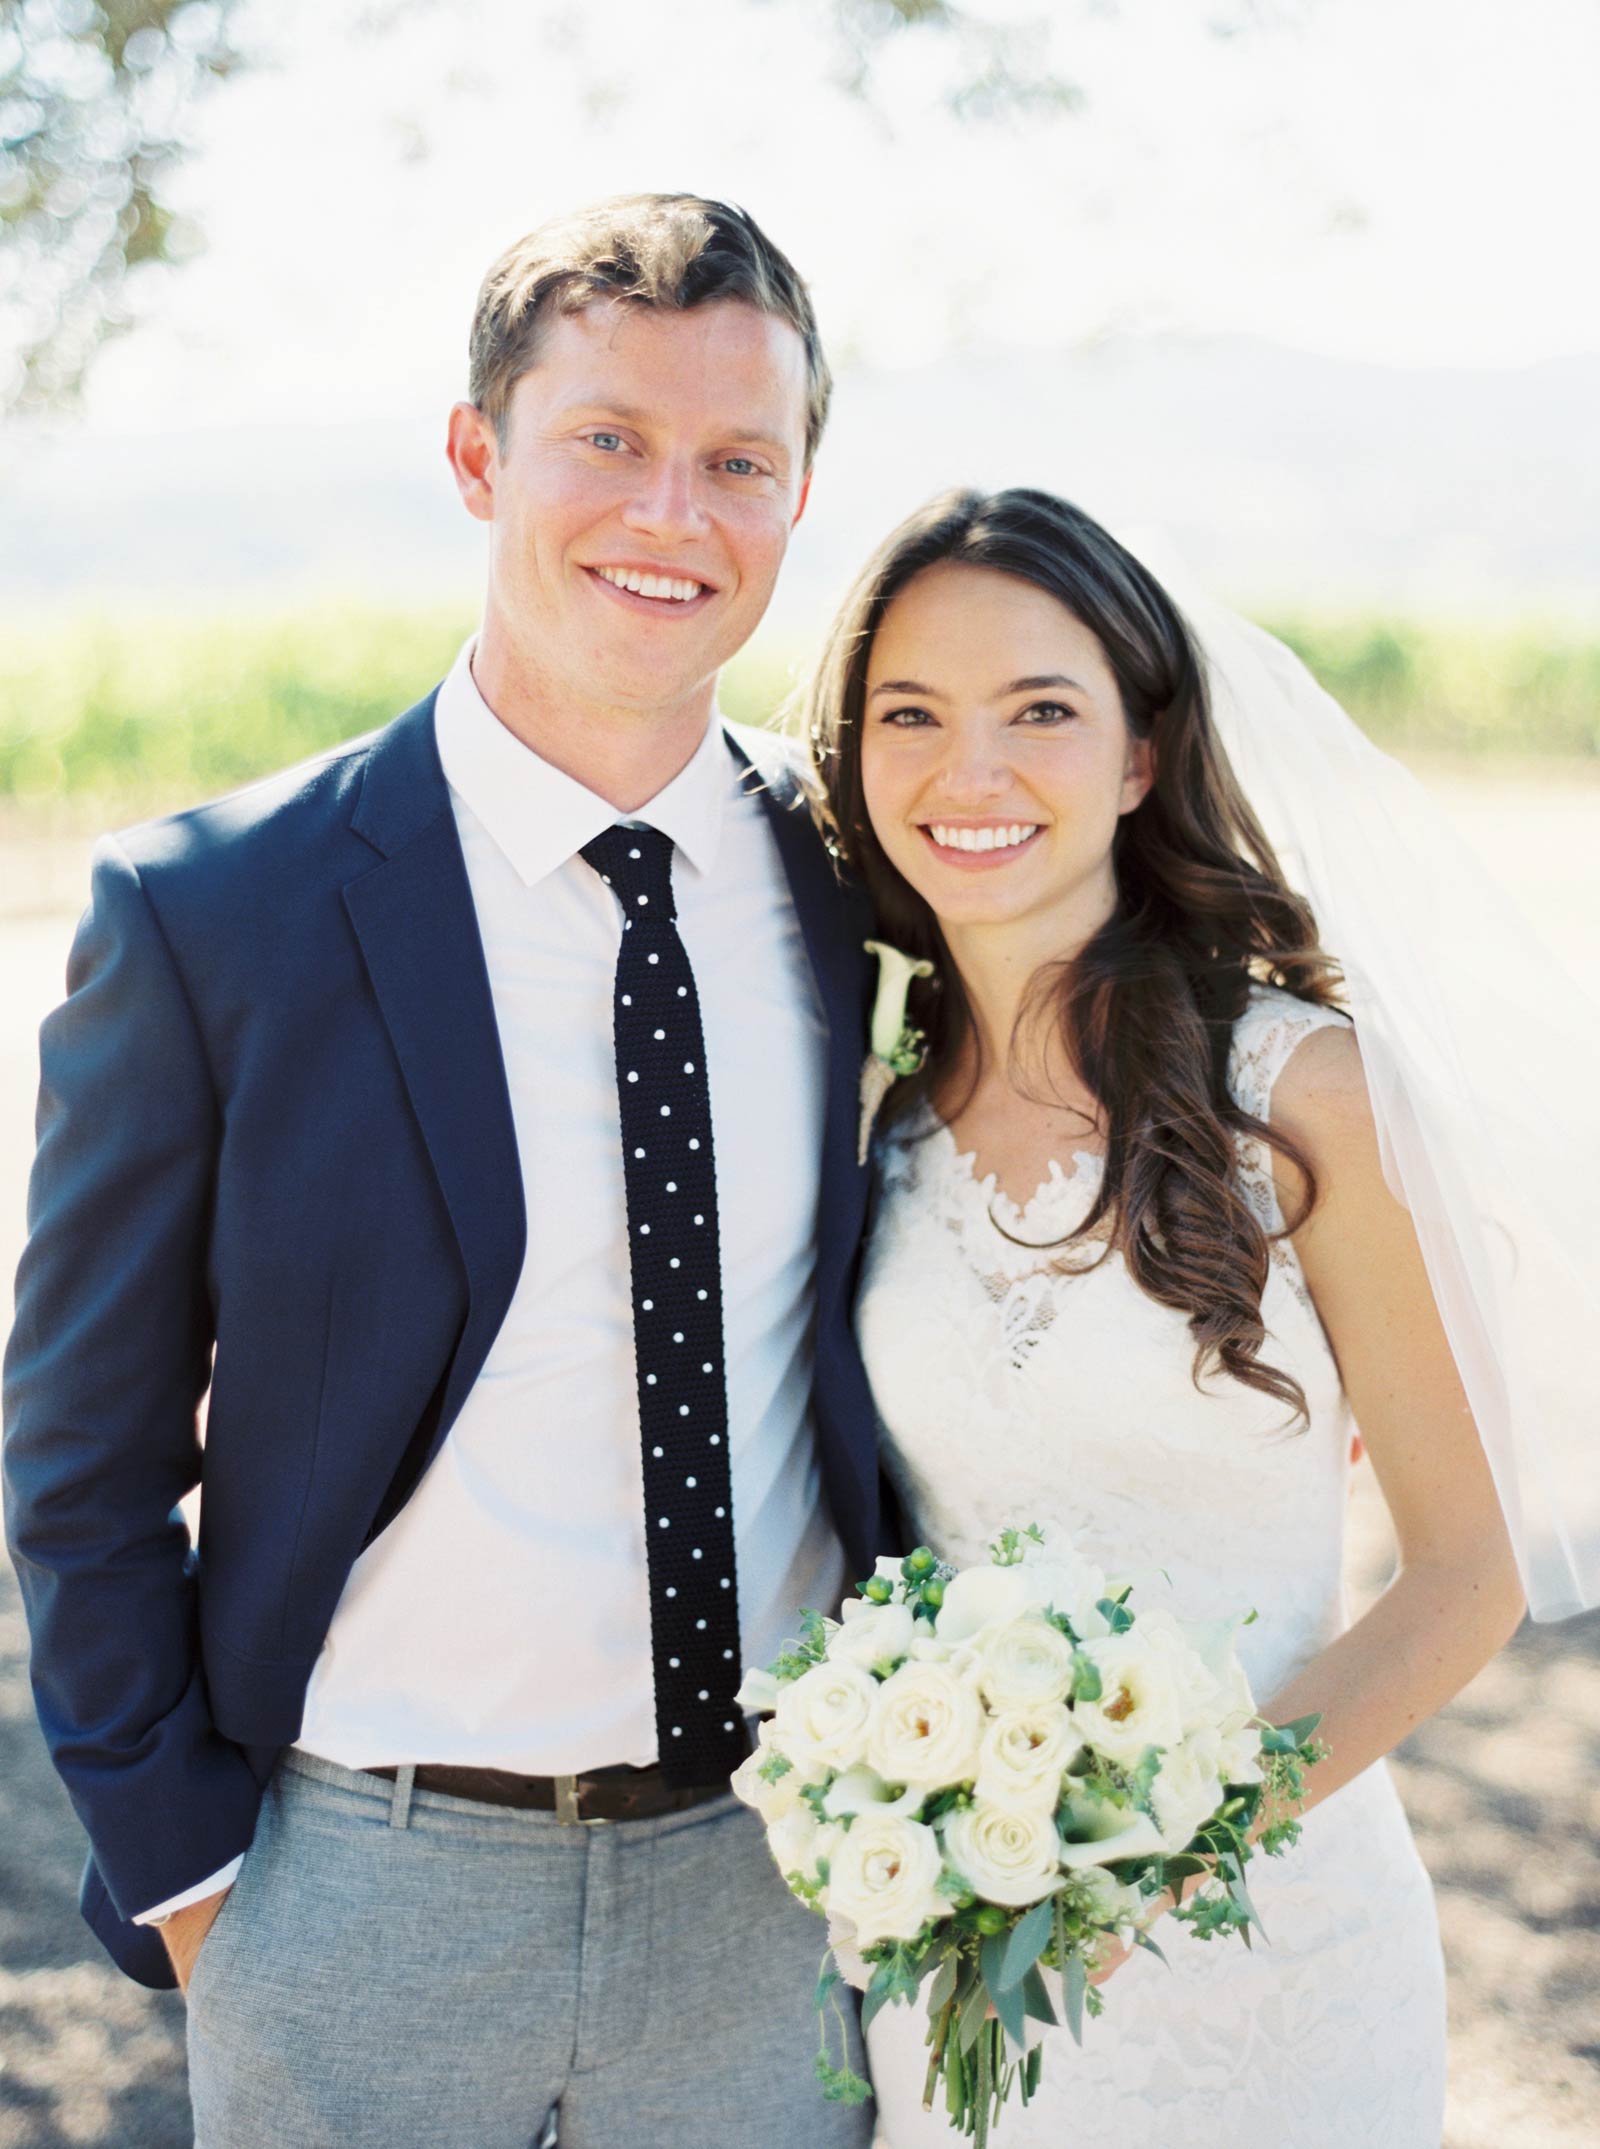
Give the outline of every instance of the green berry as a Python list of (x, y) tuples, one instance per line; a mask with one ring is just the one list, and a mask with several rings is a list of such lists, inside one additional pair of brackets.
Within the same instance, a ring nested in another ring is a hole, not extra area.
[(902, 1571), (909, 1582), (920, 1582), (934, 1573), (938, 1564), (936, 1557), (929, 1547), (919, 1546), (902, 1562)]
[(932, 1611), (937, 1611), (942, 1607), (945, 1597), (945, 1582), (936, 1576), (923, 1583), (920, 1594), (923, 1606)]
[(1000, 1906), (985, 1904), (976, 1913), (973, 1921), (977, 1931), (986, 1936), (994, 1936), (1005, 1930), (1010, 1922), (1007, 1912)]
[(863, 1594), (869, 1602), (880, 1605), (889, 1603), (892, 1599), (893, 1591), (892, 1585), (886, 1577), (875, 1575), (862, 1585)]

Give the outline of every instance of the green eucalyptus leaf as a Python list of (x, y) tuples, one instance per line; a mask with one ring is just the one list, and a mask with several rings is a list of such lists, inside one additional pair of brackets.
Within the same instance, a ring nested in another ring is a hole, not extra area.
[(990, 1984), (998, 1989), (1008, 1989), (1020, 1983), (1026, 1971), (1035, 1963), (1050, 1941), (1054, 1922), (1054, 1900), (1048, 1897), (1033, 1906), (1011, 1931), (1000, 1955), (997, 1972), (990, 1976)]
[(1058, 2020), (1039, 1967), (1035, 1962), (1025, 1973), (1020, 1986), (1025, 2011), (1030, 2017), (1053, 2026), (1057, 2024)]
[(1025, 2008), (1022, 1992), (1018, 1986), (997, 1990), (990, 1986), (990, 1996), (1001, 2025), (1012, 2044), (1023, 2050), (1026, 2045)]
[(1087, 1975), (1084, 1963), (1076, 1953), (1070, 1953), (1062, 1970), (1063, 1999), (1066, 2024), (1076, 2043), (1081, 2047), (1083, 2040), (1083, 2017), (1087, 1988)]

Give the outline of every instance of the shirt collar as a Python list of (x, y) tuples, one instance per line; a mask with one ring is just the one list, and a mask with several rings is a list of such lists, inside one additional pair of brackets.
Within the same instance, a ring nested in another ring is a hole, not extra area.
[(467, 641), (438, 692), (434, 720), (440, 759), (447, 782), (488, 831), (528, 887), (553, 874), (598, 834), (624, 819), (656, 827), (698, 873), (711, 872), (718, 852), (726, 803), (738, 774), (715, 713), (698, 748), (683, 769), (652, 799), (628, 816), (524, 745), (499, 721), (483, 698), (470, 667), (476, 638)]

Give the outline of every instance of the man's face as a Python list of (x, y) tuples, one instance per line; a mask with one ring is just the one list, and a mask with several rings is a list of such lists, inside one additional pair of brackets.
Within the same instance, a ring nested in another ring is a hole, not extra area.
[[(708, 688), (720, 667), (747, 641), (766, 609), (792, 528), (804, 506), (807, 379), (804, 345), (795, 329), (741, 301), (725, 300), (678, 312), (608, 301), (551, 321), (536, 362), (512, 390), (503, 448), (470, 406), (459, 406), (452, 427), (452, 457), (469, 509), (491, 523), (490, 607), (497, 625), (550, 690), (607, 707), (672, 710)], [(474, 472), (472, 420), (481, 432)]]

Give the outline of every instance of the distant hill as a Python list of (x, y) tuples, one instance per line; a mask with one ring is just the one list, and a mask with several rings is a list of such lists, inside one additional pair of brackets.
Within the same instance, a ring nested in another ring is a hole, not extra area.
[[(1065, 492), (1124, 528), (1159, 526), (1217, 590), (1256, 606), (1508, 614), (1539, 610), (1600, 617), (1600, 355), (1511, 370), (1395, 369), (1317, 357), (1246, 339), (1116, 338), (1068, 352), (987, 350), (915, 370), (844, 372), (810, 510), (798, 533), (771, 622), (779, 632), (810, 635), (865, 552), (900, 514), (944, 482), (1037, 483)], [(0, 613), (32, 617), (43, 607), (147, 604), (184, 611), (295, 604), (318, 595), (418, 600), (472, 596), (481, 575), (482, 533), (460, 510), (442, 460), (443, 411), (423, 423), (366, 423), (333, 428), (248, 428), (105, 439), (61, 426), (46, 436), (13, 431), (0, 455)]]

